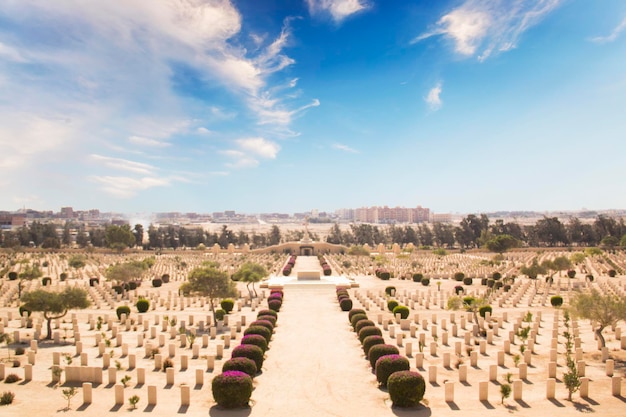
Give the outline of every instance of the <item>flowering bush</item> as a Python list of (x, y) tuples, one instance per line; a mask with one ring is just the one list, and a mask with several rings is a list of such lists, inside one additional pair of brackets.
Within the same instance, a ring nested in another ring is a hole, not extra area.
[(410, 364), (408, 359), (400, 355), (397, 355), (386, 355), (381, 357), (376, 361), (375, 368), (376, 377), (379, 384), (383, 386), (387, 386), (387, 382), (390, 375), (395, 372), (400, 371), (406, 371), (410, 370)]
[(255, 334), (263, 336), (266, 340), (269, 345), (269, 343), (271, 338), (272, 332), (268, 329), (266, 327), (260, 326), (250, 326), (244, 330), (244, 335)]
[(260, 316), (257, 316), (257, 320), (260, 320), (269, 321), (272, 325), (274, 328), (276, 325), (277, 320), (276, 317), (268, 315), (264, 315)]
[(379, 327), (373, 326), (364, 326), (358, 333), (359, 340), (362, 344), (365, 338), (369, 336), (375, 335), (382, 336), (382, 332)]
[(356, 314), (352, 316), (351, 321), (352, 328), (355, 329), (356, 323), (361, 320), (368, 319), (367, 315), (363, 313), (359, 313), (361, 314)]
[(257, 314), (257, 318), (259, 318), (261, 316), (265, 316), (269, 315), (275, 317), (277, 320), (278, 316), (278, 315), (276, 311), (268, 309), (261, 309), (263, 310), (259, 310)]
[(258, 346), (250, 344), (243, 344), (234, 348), (231, 355), (231, 358), (245, 357), (254, 361), (258, 371), (260, 371), (262, 367), (264, 359), (264, 351)]
[(280, 309), (282, 305), (282, 301), (281, 300), (273, 299), (272, 300), (268, 300), (268, 307), (272, 310), (276, 311), (276, 312), (280, 311)]
[(408, 307), (400, 305), (397, 305), (392, 311), (395, 317), (396, 314), (400, 314), (401, 315), (401, 319), (405, 319), (408, 318), (410, 311)]
[(381, 344), (372, 346), (368, 353), (368, 358), (373, 371), (375, 369), (376, 361), (381, 357), (387, 355), (399, 354), (399, 350), (395, 346), (386, 344)]
[(351, 322), (352, 317), (356, 314), (366, 314), (366, 311), (362, 309), (351, 309), (348, 314), (348, 320)]
[(286, 265), (283, 269), (282, 272), (284, 276), (289, 276), (291, 274), (292, 268), (290, 265)]
[(384, 337), (377, 335), (372, 335), (364, 338), (362, 342), (362, 344), (365, 355), (367, 359), (369, 351), (373, 346), (377, 345), (381, 345), (385, 343), (384, 338)]
[(246, 373), (239, 371), (226, 371), (212, 379), (212, 393), (214, 398), (218, 405), (227, 408), (234, 408), (247, 406), (252, 393), (252, 378)]
[(256, 365), (256, 364), (253, 360), (246, 357), (235, 357), (237, 358), (232, 358), (224, 362), (222, 369), (222, 372), (233, 371), (240, 371), (245, 373), (254, 379), (258, 371)]
[(387, 386), (393, 405), (399, 407), (412, 407), (418, 405), (419, 403), (424, 397), (426, 386), (425, 381), (420, 373), (409, 371), (399, 371), (391, 374), (387, 381)]
[(362, 328), (369, 326), (376, 326), (376, 324), (372, 321), (367, 319), (364, 319), (359, 321), (355, 324), (354, 331), (358, 334)]
[(245, 335), (241, 340), (241, 345), (255, 345), (261, 348), (264, 352), (268, 350), (268, 345), (267, 341), (264, 336), (259, 334), (255, 334), (251, 333), (252, 334)]
[(274, 332), (273, 331), (274, 326), (273, 325), (270, 321), (258, 319), (252, 322), (251, 322), (249, 326), (261, 326), (266, 327), (270, 332)]

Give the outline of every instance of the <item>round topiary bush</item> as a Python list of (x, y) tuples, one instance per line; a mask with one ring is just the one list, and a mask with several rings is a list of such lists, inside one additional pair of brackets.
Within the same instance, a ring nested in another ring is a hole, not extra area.
[(93, 287), (98, 284), (99, 284), (99, 279), (97, 278), (90, 278), (89, 280), (89, 284), (92, 288)]
[(430, 282), (430, 279), (428, 278), (423, 278), (421, 281), (422, 285), (424, 286), (428, 286)]
[(489, 288), (493, 288), (495, 286), (496, 282), (496, 281), (492, 279), (488, 279), (487, 282), (487, 287)]
[(234, 408), (247, 406), (252, 393), (252, 378), (246, 373), (239, 371), (226, 371), (212, 379), (212, 393), (217, 404), (225, 408)]
[(257, 312), (257, 318), (261, 316), (271, 315), (277, 319), (278, 317), (278, 315), (276, 311), (268, 309), (263, 309)]
[(393, 309), (399, 305), (398, 301), (394, 300), (389, 300), (387, 303), (388, 310), (391, 312), (393, 311)]
[(273, 332), (274, 327), (272, 323), (270, 321), (257, 319), (249, 324), (249, 326), (261, 326), (265, 327), (272, 332)]
[(282, 302), (283, 298), (283, 295), (280, 293), (276, 292), (272, 292), (268, 297), (268, 301), (273, 300), (278, 300)]
[(378, 383), (383, 386), (387, 386), (388, 377), (395, 372), (402, 371), (406, 371), (410, 370), (410, 364), (408, 359), (400, 355), (386, 355), (381, 357), (376, 361), (375, 368), (375, 372)]
[(377, 335), (378, 336), (382, 336), (382, 331), (376, 326), (364, 326), (358, 333), (358, 337), (360, 342), (363, 343), (364, 339), (369, 336)]
[(222, 369), (222, 372), (233, 371), (237, 371), (244, 372), (252, 378), (254, 378), (258, 372), (256, 364), (253, 360), (246, 357), (235, 357), (237, 358), (232, 358), (224, 362)]
[(373, 371), (375, 369), (376, 361), (381, 357), (387, 355), (395, 355), (399, 354), (399, 350), (396, 346), (385, 344), (378, 344), (380, 345), (375, 345), (370, 348), (368, 354), (368, 358)]
[(461, 286), (455, 286), (454, 289), (456, 295), (462, 294), (464, 292), (464, 288)]
[(362, 344), (365, 356), (368, 358), (369, 351), (373, 346), (377, 345), (381, 345), (385, 343), (384, 337), (376, 335), (371, 335), (373, 336), (367, 336), (362, 342)]
[(350, 321), (353, 328), (354, 329), (356, 328), (356, 324), (361, 320), (367, 320), (368, 318), (368, 316), (366, 314), (362, 313), (354, 315), (353, 315)]
[(501, 273), (496, 271), (492, 275), (492, 279), (496, 280), (496, 281), (501, 279), (502, 277)]
[(225, 320), (224, 319), (225, 314), (226, 316), (226, 311), (220, 308), (220, 309), (215, 310), (215, 319), (219, 321)]
[(481, 285), (486, 286), (488, 282), (488, 279), (486, 278), (482, 278), (481, 281)]
[(567, 276), (571, 279), (573, 279), (576, 275), (576, 271), (572, 269), (571, 269), (567, 271)]
[(609, 277), (615, 277), (617, 275), (616, 270), (612, 269), (611, 268), (608, 272)]
[(31, 311), (24, 306), (23, 305), (18, 308), (19, 315), (20, 317), (24, 317), (24, 313), (26, 313), (26, 317), (30, 317), (31, 313)]
[(496, 281), (494, 287), (495, 290), (497, 290), (503, 287), (504, 283), (500, 281)]
[(356, 314), (366, 314), (366, 311), (362, 309), (351, 309), (348, 314), (348, 320), (351, 322), (352, 317)]
[(265, 315), (261, 316), (257, 316), (257, 320), (262, 320), (267, 321), (271, 323), (273, 327), (277, 327), (276, 326), (277, 319), (273, 316), (268, 315)]
[(125, 314), (127, 318), (130, 314), (131, 310), (129, 306), (125, 305), (124, 305), (116, 308), (116, 314), (119, 320), (121, 317), (124, 313)]
[(342, 311), (349, 311), (352, 309), (353, 305), (353, 303), (351, 299), (349, 298), (345, 298), (340, 300), (339, 304)]
[(588, 282), (593, 282), (594, 278), (595, 277), (591, 274), (587, 274), (586, 276), (586, 280), (590, 281)]
[(44, 277), (42, 280), (42, 285), (44, 286), (51, 285), (52, 281), (50, 277)]
[(137, 283), (133, 281), (130, 281), (128, 284), (129, 291), (130, 290), (135, 290), (137, 287)]
[(113, 291), (117, 294), (123, 294), (124, 289), (123, 288), (121, 285), (116, 285), (112, 286)]
[(469, 277), (465, 277), (463, 280), (463, 284), (466, 285), (472, 285), (473, 281), (473, 279)]
[(395, 296), (395, 294), (397, 290), (395, 286), (387, 286), (385, 289), (385, 294), (388, 296)]
[(235, 303), (233, 299), (227, 298), (222, 300), (221, 299), (220, 305), (223, 310), (228, 314), (233, 310), (234, 306)]
[(503, 287), (504, 292), (506, 292), (510, 291), (511, 287), (512, 288), (510, 284), (505, 284)]
[(283, 302), (277, 299), (271, 299), (273, 300), (268, 300), (268, 307), (272, 310), (278, 312), (279, 312)]
[(158, 288), (156, 287), (161, 287), (163, 282), (161, 279), (156, 278), (152, 280), (152, 283), (153, 287)]
[(465, 274), (462, 272), (458, 272), (454, 274), (454, 280), (457, 281), (461, 282), (465, 278)]
[(407, 307), (402, 305), (397, 305), (392, 311), (395, 318), (396, 314), (400, 314), (401, 315), (401, 319), (405, 319), (409, 317), (410, 311), (411, 310)]
[(12, 281), (16, 280), (18, 279), (18, 275), (17, 272), (13, 271), (10, 271), (8, 274), (8, 279)]
[(257, 334), (249, 334), (242, 337), (241, 342), (242, 345), (255, 345), (261, 348), (264, 352), (268, 350), (268, 344), (266, 339), (263, 335)]
[(264, 359), (264, 351), (258, 346), (250, 344), (243, 344), (234, 348), (231, 355), (231, 358), (245, 357), (250, 359), (254, 361), (258, 371), (260, 371), (262, 367)]
[(265, 327), (261, 326), (250, 326), (244, 330), (244, 335), (255, 334), (263, 336), (266, 340), (269, 345), (269, 341), (270, 343), (272, 333), (270, 330)]
[(399, 407), (412, 407), (417, 406), (424, 397), (426, 386), (425, 381), (420, 373), (409, 371), (399, 371), (390, 375), (387, 381), (387, 386), (393, 405)]
[(376, 326), (376, 325), (373, 321), (366, 319), (362, 320), (361, 320), (355, 324), (355, 328), (354, 329), (357, 334), (358, 334), (361, 329), (368, 326)]
[(486, 313), (489, 312), (491, 316), (492, 312), (492, 307), (489, 305), (484, 305), (486, 306), (481, 306), (479, 309), (479, 315), (484, 318), (485, 318)]
[(415, 273), (417, 274), (413, 274), (412, 278), (414, 282), (421, 282), (424, 276), (420, 273)]
[(553, 307), (557, 308), (562, 306), (563, 302), (563, 297), (559, 295), (555, 295), (550, 298), (550, 302)]
[(149, 309), (150, 303), (148, 299), (143, 298), (139, 298), (135, 305), (139, 313), (144, 313), (148, 311)]

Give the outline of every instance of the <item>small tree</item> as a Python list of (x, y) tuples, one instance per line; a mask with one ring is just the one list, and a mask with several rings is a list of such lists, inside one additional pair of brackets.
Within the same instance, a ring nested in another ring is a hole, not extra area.
[(71, 400), (76, 394), (77, 396), (78, 391), (76, 387), (69, 387), (71, 388), (63, 389), (62, 392), (63, 397), (67, 400), (67, 410), (71, 409)]
[(576, 294), (570, 302), (572, 314), (577, 317), (590, 320), (597, 338), (601, 343), (601, 347), (605, 347), (606, 343), (601, 331), (608, 326), (615, 326), (619, 320), (626, 320), (626, 299), (610, 294), (602, 294), (594, 289), (589, 292), (581, 292)]
[(237, 295), (235, 286), (226, 273), (210, 266), (208, 267), (200, 267), (196, 268), (189, 273), (187, 282), (180, 286), (181, 292), (185, 294), (195, 294), (209, 298), (209, 303), (213, 314), (214, 322), (217, 322), (216, 311), (215, 306), (219, 298), (234, 297)]
[(564, 324), (565, 330), (563, 334), (566, 340), (565, 342), (566, 354), (566, 360), (567, 372), (564, 373), (563, 378), (564, 383), (568, 391), (568, 400), (571, 401), (573, 393), (577, 391), (581, 385), (581, 381), (577, 369), (576, 363), (572, 358), (573, 340), (573, 336), (570, 332), (570, 316), (568, 311), (566, 309), (564, 316)]
[[(267, 270), (261, 265), (257, 263), (247, 262), (242, 265), (241, 267), (234, 275), (235, 280), (245, 282), (251, 298), (257, 297), (257, 293), (254, 284), (260, 281), (268, 275)], [(250, 285), (253, 285), (251, 290)]]
[(545, 265), (540, 265), (536, 259), (534, 259), (530, 266), (523, 266), (520, 270), (521, 273), (527, 276), (531, 279), (535, 281), (535, 286), (537, 285), (537, 281), (538, 275), (547, 273), (547, 269)]
[(22, 299), (24, 308), (33, 312), (37, 311), (42, 312), (44, 317), (47, 321), (47, 340), (52, 340), (52, 320), (63, 317), (72, 309), (82, 309), (87, 308), (90, 304), (86, 291), (82, 289), (69, 287), (60, 292), (54, 292), (41, 289), (25, 293)]
[(506, 234), (502, 234), (494, 237), (485, 242), (485, 246), (489, 251), (499, 253), (501, 254), (511, 249), (521, 246), (521, 242), (510, 235)]
[(28, 265), (20, 272), (18, 276), (19, 280), (18, 287), (18, 298), (21, 299), (23, 286), (25, 280), (29, 280), (37, 279), (43, 276), (43, 272), (40, 269), (38, 265)]
[(105, 234), (105, 241), (108, 247), (121, 253), (123, 251), (127, 248), (135, 245), (136, 241), (135, 236), (131, 230), (129, 225), (124, 225), (120, 226), (116, 225), (110, 225), (106, 227)]
[(11, 358), (10, 343), (12, 342), (12, 338), (9, 333), (0, 333), (0, 343), (6, 343), (7, 350), (9, 359)]

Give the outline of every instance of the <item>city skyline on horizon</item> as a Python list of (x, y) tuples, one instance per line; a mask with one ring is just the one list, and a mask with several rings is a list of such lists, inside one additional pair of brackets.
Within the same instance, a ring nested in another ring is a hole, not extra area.
[(190, 212), (297, 213), (314, 209), (329, 212), (345, 207), (427, 207), (435, 213), (479, 213), (505, 211), (611, 211), (626, 207), (626, 196), (616, 155), (626, 154), (624, 109), (626, 105), (626, 2), (606, 0), (601, 8), (582, 0), (531, 0), (512, 4), (506, 0), (463, 0), (386, 2), (379, 0), (269, 0), (261, 2), (213, 0), (154, 2), (112, 0), (93, 3), (24, 0), (0, 5), (0, 194), (6, 211), (24, 207), (42, 211), (66, 206), (122, 213)]

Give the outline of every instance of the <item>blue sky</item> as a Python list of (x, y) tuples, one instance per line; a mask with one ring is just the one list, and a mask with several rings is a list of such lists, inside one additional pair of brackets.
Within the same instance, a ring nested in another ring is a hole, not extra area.
[(347, 0), (170, 0), (166, 1), (0, 0), (0, 211), (23, 207), (58, 210), (62, 206), (123, 212), (196, 211), (295, 212), (379, 205), (429, 207), (437, 212), (474, 212), (500, 210), (561, 210), (626, 208), (626, 190), (620, 164), (626, 152), (626, 3), (622, 0), (466, 0), (455, 1)]

